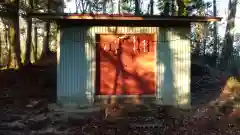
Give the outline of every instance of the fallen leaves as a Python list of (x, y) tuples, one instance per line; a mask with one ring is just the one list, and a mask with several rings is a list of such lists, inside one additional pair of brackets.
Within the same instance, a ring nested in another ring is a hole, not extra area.
[[(128, 105), (124, 105), (128, 108), (135, 108), (135, 111), (131, 109), (131, 116), (126, 116), (127, 112), (122, 114), (126, 115), (124, 116), (114, 119), (111, 117), (104, 118), (104, 112), (102, 117), (98, 117), (100, 112), (95, 112), (95, 114), (84, 116), (78, 113), (55, 113), (51, 111), (45, 112), (38, 111), (38, 108), (33, 108), (31, 113), (28, 107), (28, 112), (16, 114), (18, 113), (13, 111), (8, 111), (8, 114), (5, 114), (8, 118), (4, 120), (1, 120), (0, 130), (0, 134), (6, 134), (10, 135), (14, 132), (18, 131), (19, 133), (34, 134), (86, 134), (98, 135), (99, 133), (112, 135), (117, 134), (127, 134), (131, 135), (135, 134), (144, 135), (160, 134), (165, 135), (174, 135), (183, 134), (196, 135), (199, 133), (208, 135), (209, 134), (219, 134), (230, 135), (239, 132), (240, 129), (229, 121), (226, 119), (229, 117), (222, 117), (218, 119), (216, 115), (214, 118), (214, 109), (201, 108), (203, 109), (185, 111), (180, 109), (168, 106), (168, 107), (161, 106), (143, 107), (129, 107)], [(123, 105), (122, 111), (126, 111)], [(177, 115), (181, 113), (181, 118)], [(170, 114), (169, 111), (174, 111)]]

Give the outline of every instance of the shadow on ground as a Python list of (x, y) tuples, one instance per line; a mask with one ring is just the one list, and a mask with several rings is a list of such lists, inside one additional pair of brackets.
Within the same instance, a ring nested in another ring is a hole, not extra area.
[(191, 67), (191, 102), (193, 106), (200, 105), (205, 105), (209, 103), (214, 100), (218, 99), (225, 85), (228, 78), (220, 75), (218, 74), (212, 73), (211, 69), (209, 67), (201, 66), (197, 64), (192, 64)]
[(10, 69), (2, 70), (0, 72), (0, 98), (1, 100), (0, 105), (2, 104), (3, 105), (15, 103), (21, 104), (21, 103), (25, 104), (25, 102), (29, 102), (29, 100), (34, 99), (46, 99), (49, 101), (55, 101), (56, 97), (56, 61), (56, 55), (52, 53), (48, 59), (43, 62), (39, 62), (39, 64), (37, 65), (28, 65), (23, 68), (19, 70)]

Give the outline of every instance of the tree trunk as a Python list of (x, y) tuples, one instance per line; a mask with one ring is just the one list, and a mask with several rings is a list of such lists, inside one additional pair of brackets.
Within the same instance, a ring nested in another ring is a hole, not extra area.
[(34, 40), (35, 48), (34, 55), (35, 63), (38, 59), (38, 36), (37, 29), (38, 31), (37, 27), (37, 23), (35, 21), (34, 30)]
[(19, 22), (19, 17), (16, 21), (14, 27), (15, 31), (14, 35), (15, 33), (14, 42), (14, 46), (15, 44), (14, 50), (16, 57), (17, 66), (20, 68), (22, 67), (21, 57), (20, 42), (20, 37)]
[(171, 3), (171, 16), (174, 16), (175, 14), (175, 0), (172, 0)]
[[(49, 20), (48, 20), (45, 25), (45, 27), (44, 32), (45, 30), (44, 37), (45, 35), (43, 45), (43, 49), (41, 57), (41, 59), (46, 56), (50, 53), (49, 47), (50, 37), (50, 29), (51, 25)], [(50, 5), (48, 2), (47, 7), (47, 12), (50, 13)]]
[(139, 0), (135, 0), (135, 15), (140, 15), (140, 5)]
[(113, 0), (111, 0), (111, 5), (112, 15), (114, 11), (114, 5)]
[[(214, 22), (214, 29), (213, 33), (214, 39), (213, 50), (214, 52), (213, 53), (214, 59), (215, 57), (214, 61), (214, 65), (212, 66), (216, 67), (217, 65), (218, 51), (218, 47), (219, 49), (218, 44), (218, 37), (217, 33), (218, 35), (217, 28), (217, 22)], [(216, 1), (217, 0), (213, 0), (213, 13), (215, 17), (217, 16)]]
[(45, 57), (46, 56), (50, 53), (49, 46), (50, 33), (49, 35), (50, 31), (50, 21), (48, 21), (45, 25), (45, 32), (44, 36), (45, 34), (43, 45), (43, 49), (41, 58)]
[(121, 0), (118, 0), (118, 14), (121, 14)]
[[(32, 38), (32, 18), (30, 17), (28, 18), (27, 19), (27, 25), (28, 23), (27, 31), (27, 35), (26, 46), (25, 59), (24, 63), (25, 65), (30, 64), (31, 64), (31, 52)], [(33, 5), (33, 0), (29, 0), (30, 4), (30, 9), (32, 10), (30, 10), (32, 13)]]
[(196, 42), (196, 44), (194, 54), (197, 54), (195, 55), (199, 56), (201, 51), (200, 45), (201, 47), (201, 43), (198, 39)]
[(234, 27), (235, 25), (236, 9), (238, 1), (239, 0), (229, 0), (229, 4), (228, 6), (229, 12), (227, 24), (225, 34), (225, 38), (223, 39), (225, 39), (222, 52), (222, 57), (221, 61), (222, 65), (221, 63), (223, 69), (226, 69), (229, 63), (230, 61), (231, 63), (233, 52), (233, 40), (234, 36), (231, 32), (231, 31)]
[(169, 16), (170, 10), (170, 5), (169, 1), (165, 1), (167, 2), (164, 2), (164, 6), (163, 13), (164, 16)]
[(2, 33), (0, 33), (1, 34), (0, 37), (0, 67), (1, 69), (2, 61)]
[(7, 68), (10, 68), (11, 58), (11, 43), (10, 38), (11, 40), (10, 36), (10, 32), (9, 25), (5, 24), (5, 38), (6, 42), (5, 40), (7, 47), (8, 45), (8, 59)]
[(17, 61), (16, 63), (16, 59), (15, 46), (16, 48), (15, 39), (15, 34), (16, 36), (14, 29), (15, 28), (10, 25), (8, 25), (8, 29), (9, 33), (8, 31), (9, 35), (8, 33), (9, 43), (9, 55), (8, 64), (8, 68), (16, 68), (17, 64), (16, 66)]
[(107, 5), (107, 1), (105, 0), (103, 2), (103, 14), (107, 13), (106, 10), (107, 6), (105, 5)]
[(27, 31), (27, 35), (26, 46), (25, 59), (24, 63), (25, 65), (30, 64), (31, 64), (30, 55), (31, 57), (31, 51), (32, 37), (32, 18), (28, 18), (27, 22), (28, 24)]
[(19, 20), (19, 0), (17, 0), (15, 1), (16, 5), (16, 13), (13, 20), (14, 28), (14, 42), (13, 42), (15, 46), (14, 45), (14, 50), (16, 58), (16, 60), (18, 68), (21, 68), (22, 67), (21, 56), (20, 41), (20, 35)]
[(184, 12), (185, 5), (184, 4), (184, 0), (177, 0), (178, 12), (178, 16), (182, 16)]
[(154, 13), (154, 0), (150, 0), (150, 15), (153, 15)]
[(78, 13), (79, 7), (79, 5), (78, 7), (79, 3), (78, 0), (75, 0), (75, 6), (76, 10), (75, 13)]

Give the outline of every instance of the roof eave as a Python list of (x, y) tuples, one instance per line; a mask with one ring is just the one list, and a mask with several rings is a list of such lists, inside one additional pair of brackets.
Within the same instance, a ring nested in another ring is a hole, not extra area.
[(212, 22), (221, 21), (222, 17), (214, 17), (194, 16), (168, 16), (152, 15), (154, 16), (146, 15), (137, 16), (133, 15), (119, 15), (93, 14), (77, 14), (57, 13), (59, 14), (53, 13), (31, 13), (27, 16), (38, 18), (42, 20), (51, 20), (56, 22), (61, 25), (71, 24), (82, 25), (88, 25), (92, 26), (97, 25), (102, 25), (106, 26), (113, 25), (119, 26), (130, 25), (139, 26), (143, 25), (150, 26), (163, 26), (167, 25), (172, 26), (186, 26), (193, 22), (205, 23), (206, 22)]

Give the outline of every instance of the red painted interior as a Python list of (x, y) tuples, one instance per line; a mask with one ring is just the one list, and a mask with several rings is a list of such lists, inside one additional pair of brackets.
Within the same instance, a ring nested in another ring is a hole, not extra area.
[[(116, 35), (104, 34), (102, 35), (98, 35), (97, 42), (98, 42), (97, 47), (97, 80), (96, 84), (98, 85), (98, 89), (97, 93), (100, 95), (133, 95), (150, 94), (154, 94), (156, 90), (155, 71), (155, 61), (156, 43), (152, 41), (154, 41), (154, 34), (142, 34), (120, 35)], [(135, 38), (135, 46), (134, 43), (134, 36)], [(145, 44), (143, 43), (145, 39)]]

